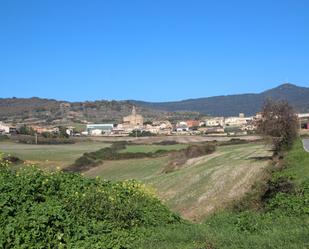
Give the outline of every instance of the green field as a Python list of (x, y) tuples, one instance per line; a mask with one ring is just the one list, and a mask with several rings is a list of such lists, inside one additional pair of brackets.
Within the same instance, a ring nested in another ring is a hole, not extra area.
[[(105, 179), (112, 180), (116, 180), (137, 179), (142, 181), (156, 189), (157, 193), (166, 204), (175, 211), (180, 213), (186, 218), (193, 220), (199, 220), (208, 214), (226, 205), (233, 200), (238, 198), (248, 191), (253, 182), (261, 175), (262, 169), (268, 165), (268, 160), (257, 160), (271, 154), (263, 144), (251, 144), (223, 146), (218, 147), (216, 153), (198, 158), (189, 159), (187, 163), (180, 169), (171, 173), (162, 173), (164, 168), (169, 162), (168, 156), (151, 159), (147, 158), (143, 159), (136, 159), (113, 161), (106, 161), (101, 165), (91, 169), (84, 174), (88, 176), (92, 177), (99, 176)], [(146, 145), (148, 146), (129, 146), (127, 150), (136, 152), (142, 149), (149, 151), (155, 147)]]
[[(87, 176), (92, 177), (100, 176), (102, 178), (115, 181), (121, 180), (134, 179), (140, 180), (155, 189), (159, 197), (173, 210), (179, 213), (184, 217), (191, 220), (200, 220), (207, 215), (227, 205), (232, 201), (242, 196), (245, 192), (249, 191), (251, 185), (261, 174), (262, 169), (267, 166), (268, 160), (258, 160), (255, 158), (269, 156), (270, 153), (264, 145), (259, 143), (249, 143), (240, 145), (218, 146), (216, 152), (212, 154), (188, 160), (186, 164), (180, 169), (167, 174), (162, 172), (170, 160), (169, 156), (165, 156), (154, 158), (148, 158), (121, 160), (104, 161), (102, 165), (93, 168), (83, 173)], [(63, 168), (71, 164), (84, 153), (94, 151), (110, 145), (102, 142), (83, 142), (67, 145), (33, 145), (21, 144), (10, 142), (0, 142), (0, 151), (14, 155), (25, 161), (37, 164), (42, 168), (54, 169), (57, 167)], [(129, 145), (121, 152), (154, 152), (158, 150), (178, 150), (186, 147), (188, 145), (182, 144), (174, 145)]]
[(0, 142), (0, 151), (4, 153), (14, 155), (25, 161), (28, 161), (32, 163), (35, 163), (44, 168), (53, 168), (60, 167), (62, 168), (68, 166), (84, 153), (94, 151), (105, 147), (110, 145), (100, 142), (84, 142), (72, 144), (56, 145), (31, 145), (19, 143), (10, 142), (4, 141), (6, 142)]

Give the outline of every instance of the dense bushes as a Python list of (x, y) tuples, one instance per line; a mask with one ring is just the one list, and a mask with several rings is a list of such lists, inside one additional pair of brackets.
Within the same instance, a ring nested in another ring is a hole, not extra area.
[(220, 146), (231, 145), (244, 144), (249, 143), (249, 141), (244, 139), (237, 138), (233, 138), (227, 141), (218, 142), (219, 147)]
[(134, 181), (129, 181), (113, 183), (96, 179), (88, 179), (76, 174), (58, 172), (48, 173), (31, 166), (13, 172), (2, 164), (0, 171), (0, 248), (131, 248), (132, 243), (143, 235), (140, 229), (182, 222), (179, 217), (171, 212), (147, 189), (142, 185)]
[(11, 139), (15, 141), (20, 143), (31, 144), (36, 144), (37, 141), (37, 144), (73, 144), (76, 142), (72, 139), (63, 137), (49, 137), (38, 136), (36, 141), (36, 139), (35, 136), (25, 135), (16, 135), (11, 137)]
[(274, 173), (268, 184), (268, 189), (265, 196), (266, 205), (266, 209), (270, 211), (279, 210), (287, 215), (297, 216), (302, 215), (309, 215), (309, 167), (308, 169), (309, 161), (309, 153), (303, 149), (301, 141), (299, 140), (294, 143), (292, 150), (288, 152), (284, 161), (283, 168)]
[(129, 133), (130, 138), (131, 137), (146, 137), (155, 136), (157, 135), (149, 131), (143, 131), (137, 130), (137, 131), (135, 130)]
[(173, 145), (180, 144), (176, 141), (172, 140), (163, 140), (163, 141), (155, 143), (153, 144), (158, 145)]
[(152, 158), (164, 155), (170, 152), (163, 150), (158, 150), (155, 152), (137, 152), (133, 153), (129, 152), (119, 152), (126, 148), (127, 142), (114, 142), (111, 147), (104, 148), (93, 152), (85, 153), (79, 158), (70, 166), (64, 169), (65, 171), (72, 172), (81, 172), (86, 170), (99, 164), (103, 163), (103, 160), (114, 160), (133, 159), (144, 158), (149, 157), (147, 158)]
[(17, 157), (12, 155), (8, 155), (6, 156), (5, 157), (4, 155), (3, 160), (8, 162), (12, 164), (20, 164), (24, 162), (24, 161)]
[(191, 145), (186, 148), (178, 150), (158, 150), (154, 152), (119, 152), (126, 148), (126, 142), (116, 142), (110, 147), (101, 149), (93, 152), (85, 153), (79, 158), (70, 166), (65, 168), (64, 171), (71, 172), (80, 172), (85, 171), (92, 167), (102, 164), (104, 160), (119, 160), (130, 159), (149, 158), (153, 158), (166, 155), (170, 155), (171, 162), (164, 171), (165, 173), (175, 168), (173, 167), (184, 164), (188, 159), (205, 155), (215, 152), (216, 147), (214, 143), (208, 143), (201, 145)]

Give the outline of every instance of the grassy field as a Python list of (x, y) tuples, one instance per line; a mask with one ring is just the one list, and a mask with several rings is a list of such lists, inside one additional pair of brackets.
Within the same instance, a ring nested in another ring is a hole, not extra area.
[[(268, 160), (257, 160), (270, 154), (265, 145), (258, 143), (249, 143), (249, 144), (222, 146), (217, 147), (217, 151), (212, 154), (188, 160), (186, 164), (179, 170), (169, 173), (163, 173), (164, 168), (167, 166), (170, 160), (169, 156), (165, 156), (154, 158), (148, 158), (108, 161), (104, 161), (103, 164), (86, 171), (84, 174), (89, 177), (94, 177), (99, 176), (105, 179), (116, 181), (120, 180), (133, 179), (140, 180), (155, 189), (159, 197), (173, 210), (181, 214), (185, 218), (198, 221), (202, 219), (210, 213), (225, 206), (233, 200), (240, 197), (249, 190), (252, 183), (259, 177), (262, 169), (268, 165)], [(83, 142), (70, 145), (33, 145), (21, 144), (10, 142), (0, 142), (0, 152), (8, 153), (15, 155), (25, 161), (38, 164), (41, 168), (54, 169), (57, 167), (63, 168), (71, 164), (84, 153), (97, 150), (110, 145), (110, 144), (99, 142)], [(175, 150), (184, 148), (188, 145), (180, 144), (174, 145), (129, 145), (122, 152), (154, 152), (158, 150)]]
[[(257, 144), (251, 143), (242, 145), (220, 146), (214, 154), (188, 160), (188, 162), (180, 169), (174, 172), (166, 174), (162, 173), (169, 160), (168, 156), (151, 159), (137, 159), (113, 161), (106, 161), (101, 165), (85, 172), (85, 175), (92, 177), (99, 176), (106, 179), (113, 180), (138, 179), (155, 188), (161, 199), (171, 208), (175, 211), (180, 213), (186, 218), (193, 220), (200, 220), (207, 215), (217, 209), (223, 207), (231, 201), (238, 198), (250, 189), (251, 184), (260, 176), (262, 169), (268, 165), (268, 160), (258, 160), (271, 154), (263, 144)], [(144, 150), (157, 149), (157, 147), (149, 146), (128, 146), (128, 150), (133, 152)]]
[(98, 142), (85, 142), (73, 144), (55, 145), (32, 145), (10, 142), (9, 140), (4, 142), (0, 142), (0, 152), (7, 153), (16, 156), (25, 161), (38, 164), (44, 168), (53, 168), (60, 167), (62, 168), (67, 166), (74, 162), (74, 160), (81, 156), (83, 153), (97, 150), (105, 147), (111, 145), (106, 143)]
[(209, 217), (200, 224), (191, 224), (166, 227), (154, 228), (152, 234), (145, 240), (139, 242), (138, 248), (157, 249), (189, 249), (202, 248), (211, 249), (215, 248), (226, 249), (263, 249), (267, 248), (272, 249), (302, 249), (309, 248), (309, 213), (308, 209), (309, 185), (309, 173), (308, 169), (309, 161), (309, 153), (305, 152), (300, 141), (297, 141), (292, 150), (288, 152), (284, 160), (284, 165), (283, 169), (272, 172), (271, 181), (281, 183), (283, 179), (289, 178), (289, 181), (295, 184), (295, 192), (288, 193), (278, 192), (266, 202), (264, 202), (265, 207), (261, 210), (244, 210), (240, 211), (224, 210)]
[(164, 157), (152, 158), (151, 159), (147, 158), (137, 159), (122, 160), (112, 161), (106, 161), (101, 165), (90, 170), (84, 173), (86, 176), (93, 177), (99, 176), (105, 179), (117, 181), (119, 180), (136, 179), (145, 181), (157, 175), (160, 175), (162, 171), (164, 166), (168, 163), (168, 157)]

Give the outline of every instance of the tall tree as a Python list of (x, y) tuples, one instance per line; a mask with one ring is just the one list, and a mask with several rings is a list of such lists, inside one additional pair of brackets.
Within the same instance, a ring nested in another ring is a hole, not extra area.
[(283, 150), (289, 149), (298, 135), (298, 130), (299, 124), (297, 115), (293, 107), (286, 101), (273, 101), (269, 98), (264, 104), (262, 108), (262, 119), (258, 123), (258, 129), (259, 133), (265, 136), (272, 145), (274, 150), (275, 154), (277, 154)]

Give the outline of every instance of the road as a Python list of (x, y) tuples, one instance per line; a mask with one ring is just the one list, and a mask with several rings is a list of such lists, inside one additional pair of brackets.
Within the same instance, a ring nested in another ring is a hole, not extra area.
[(309, 151), (309, 139), (303, 139), (304, 150), (305, 149), (308, 153)]

